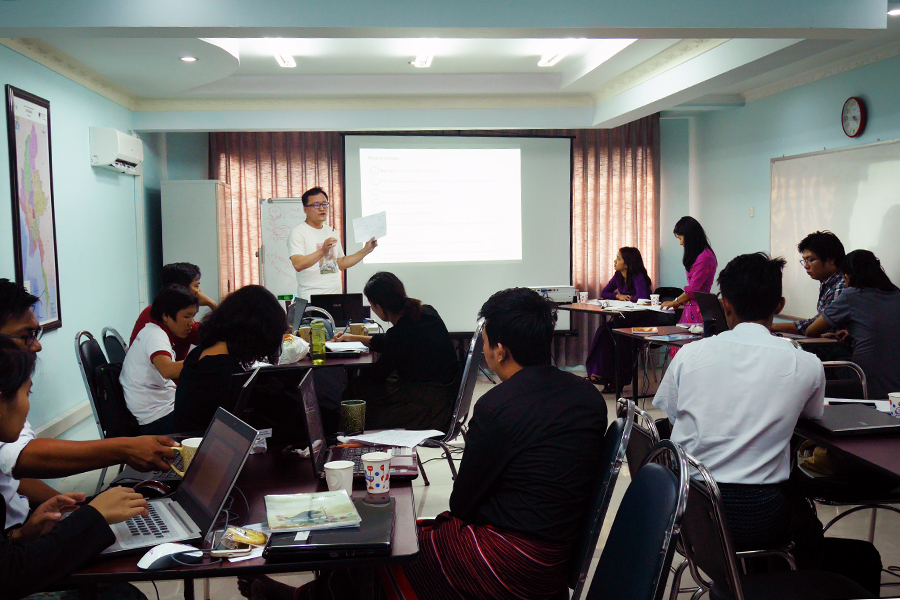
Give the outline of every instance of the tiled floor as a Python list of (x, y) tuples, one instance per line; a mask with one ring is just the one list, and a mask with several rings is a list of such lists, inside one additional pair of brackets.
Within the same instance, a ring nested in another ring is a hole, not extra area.
[[(421, 517), (433, 516), (448, 509), (452, 483), (451, 473), (447, 461), (438, 450), (423, 448), (420, 452), (431, 485), (426, 487), (421, 477), (414, 482), (414, 488), (417, 514)], [(875, 543), (880, 552), (885, 566), (900, 565), (900, 515), (887, 511), (878, 511)], [(870, 515), (866, 510), (848, 517), (829, 530), (829, 535), (866, 539), (869, 533)], [(608, 532), (630, 478), (627, 469), (623, 469), (618, 480), (592, 565), (593, 569), (605, 543)], [(220, 600), (240, 599), (234, 578), (219, 578), (210, 580), (209, 598)], [(98, 474), (84, 474), (65, 479), (60, 485), (61, 491), (81, 491), (92, 493)], [(183, 598), (182, 582), (158, 582), (160, 600)], [(294, 585), (298, 585), (310, 580), (312, 575), (304, 574), (281, 576), (276, 578)], [(838, 508), (821, 506), (818, 510), (821, 521), (826, 522), (837, 514)], [(478, 398), (493, 385), (481, 377), (476, 386), (474, 397)], [(157, 597), (152, 584), (142, 583), (137, 586), (152, 600)], [(881, 597), (893, 597), (900, 594), (900, 587), (885, 587)], [(662, 417), (662, 412), (652, 406), (648, 400), (645, 407), (655, 418)], [(605, 395), (609, 416), (614, 415), (613, 395)], [(204, 598), (203, 581), (195, 584), (197, 598)], [(652, 390), (657, 385), (652, 377), (642, 385), (642, 391), (648, 387)], [(885, 574), (883, 580), (900, 582), (900, 578)], [(686, 573), (682, 587), (690, 585), (690, 578)], [(691, 595), (682, 593), (679, 598), (686, 600)], [(680, 557), (676, 555), (674, 563), (678, 564)], [(625, 388), (626, 395), (630, 395), (630, 388)], [(462, 442), (456, 446), (462, 448)]]

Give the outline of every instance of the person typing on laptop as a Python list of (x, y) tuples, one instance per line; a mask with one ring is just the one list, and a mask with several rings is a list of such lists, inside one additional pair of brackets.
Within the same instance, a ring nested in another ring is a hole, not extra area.
[[(607, 407), (599, 391), (589, 382), (551, 366), (551, 343), (556, 318), (552, 304), (531, 289), (517, 288), (495, 293), (483, 306), (479, 314), (486, 319), (483, 337), (485, 360), (502, 382), (479, 398), (470, 421), (465, 450), (450, 499), (450, 511), (440, 514), (432, 524), (418, 529), (420, 554), (417, 562), (390, 570), (382, 569), (374, 582), (386, 589), (412, 589), (418, 597), (506, 599), (553, 596), (566, 588), (566, 563), (585, 521), (607, 422)], [(346, 569), (327, 572), (297, 592), (296, 598), (358, 598), (367, 578)], [(294, 598), (294, 590), (264, 577), (254, 581), (239, 581), (241, 592), (248, 597)]]
[[(823, 549), (833, 541), (823, 539), (822, 526), (809, 502), (799, 494), (790, 481), (790, 441), (799, 416), (815, 418), (823, 414), (825, 381), (824, 370), (818, 358), (795, 347), (789, 340), (770, 335), (769, 328), (774, 317), (783, 308), (782, 277), (785, 260), (759, 253), (737, 256), (718, 275), (723, 307), (730, 330), (685, 346), (672, 360), (652, 403), (667, 414), (672, 425), (671, 438), (708, 468), (718, 483), (736, 550), (769, 549), (795, 543), (792, 551), (801, 569), (829, 569)], [(854, 554), (871, 558), (863, 573), (842, 572), (877, 594), (881, 566), (877, 551), (868, 542), (855, 541)]]
[[(49, 585), (72, 572), (116, 541), (109, 526), (146, 513), (147, 502), (140, 495), (127, 488), (112, 488), (79, 508), (75, 503), (85, 501), (84, 494), (74, 493), (56, 495), (40, 505), (21, 526), (6, 531), (0, 540), (0, 586), (3, 598), (20, 598)], [(7, 338), (0, 337), (0, 441), (8, 444), (16, 441), (25, 425), (30, 406), (31, 378), (36, 361), (35, 353), (26, 351)], [(144, 596), (126, 584), (128, 590), (117, 588), (114, 597), (131, 598)], [(0, 518), (5, 519), (8, 505), (0, 496)], [(63, 520), (64, 513), (71, 513)]]
[[(29, 423), (25, 421), (18, 438), (10, 443), (0, 441), (0, 491), (6, 506), (5, 523), (0, 523), (4, 529), (20, 525), (25, 521), (29, 511), (29, 505), (36, 506), (60, 494), (39, 479), (62, 477), (124, 463), (142, 472), (157, 469), (169, 470), (169, 462), (176, 456), (172, 447), (178, 444), (165, 436), (148, 436), (109, 438), (100, 440), (78, 441), (36, 437)], [(0, 279), (0, 337), (11, 341), (26, 352), (37, 353), (42, 350), (41, 339), (42, 330), (32, 307), (40, 300), (25, 290), (22, 286), (6, 279)]]

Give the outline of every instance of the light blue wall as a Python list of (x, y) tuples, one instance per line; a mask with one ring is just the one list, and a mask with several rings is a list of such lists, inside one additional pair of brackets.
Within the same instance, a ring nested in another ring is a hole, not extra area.
[(167, 180), (203, 180), (208, 179), (209, 134), (204, 132), (170, 132), (165, 134), (167, 167)]
[[(734, 110), (706, 114), (697, 120), (696, 156), (697, 182), (696, 199), (697, 217), (705, 227), (719, 259), (720, 268), (737, 254), (769, 249), (770, 158), (900, 138), (900, 56), (889, 59), (834, 76), (763, 99)], [(852, 140), (843, 134), (839, 118), (843, 102), (850, 96), (861, 96), (868, 106), (869, 125), (861, 137)], [(749, 218), (749, 207), (754, 207), (756, 217)]]
[[(128, 110), (0, 45), (0, 82), (11, 84), (50, 101), (54, 198), (63, 327), (44, 335), (31, 403), (30, 422), (37, 427), (88, 399), (76, 361), (73, 341), (77, 331), (85, 329), (99, 336), (102, 327), (109, 325), (130, 333), (138, 309), (137, 251), (135, 240), (135, 178), (90, 167), (89, 161), (89, 126), (112, 127), (126, 132), (131, 129), (132, 116)], [(0, 277), (14, 278), (10, 187), (4, 183), (0, 189)], [(0, 145), (0, 164), (7, 165), (9, 160), (7, 143)]]
[(660, 120), (660, 257), (660, 274), (654, 286), (668, 286), (682, 288), (687, 283), (682, 262), (683, 250), (672, 233), (673, 225), (683, 216), (689, 214), (689, 118), (684, 118)]

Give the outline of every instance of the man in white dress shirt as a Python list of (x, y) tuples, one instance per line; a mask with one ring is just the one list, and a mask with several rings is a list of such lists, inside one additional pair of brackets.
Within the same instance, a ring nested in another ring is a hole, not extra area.
[[(877, 589), (881, 563), (875, 547), (858, 540), (823, 540), (822, 525), (810, 504), (790, 482), (790, 442), (799, 417), (815, 418), (823, 414), (825, 379), (823, 366), (817, 357), (794, 346), (790, 341), (770, 334), (773, 317), (783, 309), (782, 276), (785, 260), (760, 253), (737, 256), (718, 275), (724, 313), (731, 330), (684, 346), (674, 358), (652, 403), (666, 412), (672, 424), (671, 438), (705, 465), (719, 484), (729, 528), (737, 550), (775, 548), (794, 541), (794, 554), (800, 568), (836, 570), (852, 578), (868, 589)], [(866, 560), (854, 565), (855, 572), (847, 572), (827, 553), (845, 552), (850, 543), (852, 553)]]
[(340, 272), (357, 264), (377, 247), (377, 241), (373, 238), (368, 241), (360, 251), (345, 257), (335, 229), (326, 224), (330, 203), (324, 190), (318, 186), (303, 193), (302, 198), (306, 219), (291, 231), (287, 242), (290, 259), (297, 274), (298, 290), (296, 295), (309, 301), (311, 295), (322, 294), (342, 294), (342, 285)]

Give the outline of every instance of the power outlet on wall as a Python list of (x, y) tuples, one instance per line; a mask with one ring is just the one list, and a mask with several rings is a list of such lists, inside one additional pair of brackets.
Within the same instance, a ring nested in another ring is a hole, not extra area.
[(754, 217), (754, 207), (751, 206), (749, 209), (749, 217), (752, 218)]

